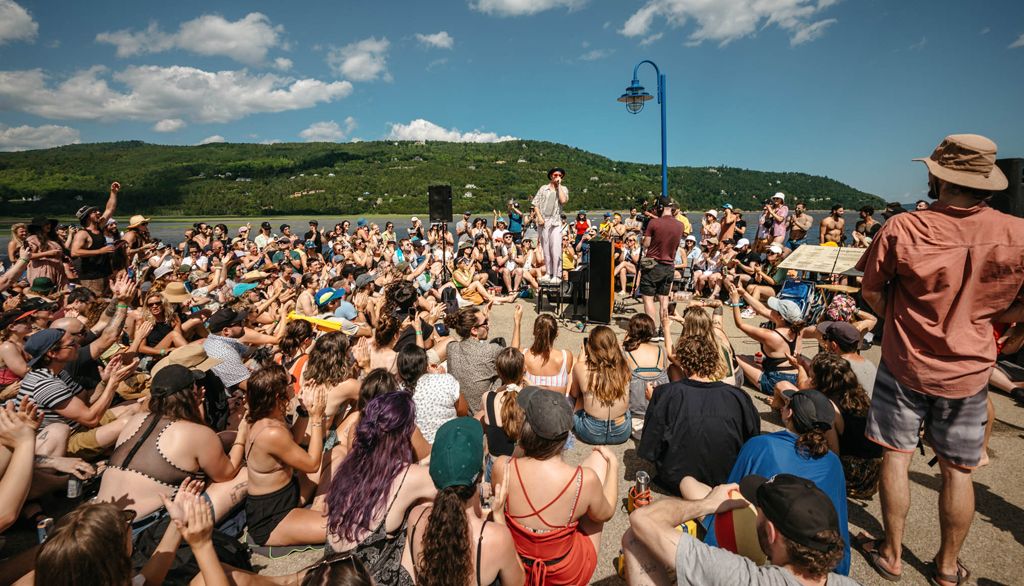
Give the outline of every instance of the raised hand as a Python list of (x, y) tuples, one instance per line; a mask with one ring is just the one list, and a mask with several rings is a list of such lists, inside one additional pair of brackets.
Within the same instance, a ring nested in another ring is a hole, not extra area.
[(13, 410), (14, 401), (9, 401), (5, 407), (13, 415), (17, 417), (27, 424), (31, 426), (33, 430), (38, 430), (42, 419), (42, 413), (38, 411), (37, 405), (26, 396), (22, 398), (17, 411)]
[(313, 389), (311, 401), (307, 406), (310, 418), (314, 422), (322, 419), (326, 410), (326, 388), (322, 385), (317, 385), (317, 388)]
[(517, 322), (521, 322), (523, 314), (523, 306), (519, 303), (514, 303), (514, 320)]
[(136, 322), (133, 340), (147, 337), (152, 331), (155, 325), (155, 322), (143, 319)]
[(194, 548), (211, 541), (214, 522), (212, 511), (209, 503), (204, 498), (191, 498), (184, 501), (184, 514), (186, 521), (182, 522), (175, 521), (178, 530), (187, 543)]
[(34, 446), (35, 440), (36, 428), (15, 414), (8, 408), (0, 409), (0, 444), (12, 451), (20, 445), (25, 446)]
[(119, 193), (119, 192), (121, 188), (121, 184), (119, 182), (115, 181), (111, 183), (110, 189), (111, 193)]

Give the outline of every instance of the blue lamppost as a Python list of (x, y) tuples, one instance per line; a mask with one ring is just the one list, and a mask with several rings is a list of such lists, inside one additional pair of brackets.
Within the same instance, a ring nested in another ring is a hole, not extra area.
[(661, 108), (661, 143), (662, 197), (668, 197), (666, 133), (666, 103), (665, 96), (666, 76), (660, 72), (658, 67), (653, 61), (643, 60), (634, 67), (633, 78), (630, 85), (617, 101), (625, 103), (627, 110), (632, 114), (637, 114), (644, 108), (645, 102), (651, 100), (652, 96), (638, 83), (638, 68), (645, 63), (650, 64), (655, 70), (657, 77), (657, 100)]

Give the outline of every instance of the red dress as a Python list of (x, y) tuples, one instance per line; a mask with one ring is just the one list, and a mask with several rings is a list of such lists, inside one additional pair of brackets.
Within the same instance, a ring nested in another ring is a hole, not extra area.
[[(517, 460), (513, 457), (512, 462), (524, 496), (532, 511), (525, 515), (512, 515), (508, 510), (505, 514), (513, 540), (527, 576), (526, 583), (534, 586), (549, 585), (587, 585), (597, 566), (597, 554), (590, 539), (580, 531), (578, 519), (561, 526), (551, 525), (541, 517), (541, 513), (552, 505), (575, 483), (577, 490), (569, 517), (573, 518), (582, 488), (583, 474), (582, 468), (578, 466), (575, 475), (556, 497), (546, 505), (538, 509), (531, 502), (520, 475)], [(517, 519), (534, 516), (553, 531), (540, 533), (519, 523)]]

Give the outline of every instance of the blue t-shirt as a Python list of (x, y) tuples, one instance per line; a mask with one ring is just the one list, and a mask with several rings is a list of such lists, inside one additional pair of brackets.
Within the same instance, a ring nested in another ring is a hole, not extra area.
[(508, 230), (514, 234), (521, 233), (523, 229), (522, 222), (523, 217), (522, 214), (515, 212), (509, 212), (509, 226)]
[[(769, 478), (777, 474), (785, 473), (811, 480), (831, 499), (837, 511), (840, 533), (844, 542), (844, 557), (833, 572), (848, 576), (850, 568), (850, 545), (847, 520), (847, 503), (845, 477), (841, 463), (837, 455), (830, 451), (822, 458), (814, 459), (798, 454), (795, 445), (797, 436), (788, 430), (782, 430), (777, 432), (753, 437), (743, 445), (726, 483), (737, 483), (747, 475), (756, 474)], [(718, 545), (714, 532), (713, 514), (704, 519), (708, 532), (704, 542), (709, 545)]]

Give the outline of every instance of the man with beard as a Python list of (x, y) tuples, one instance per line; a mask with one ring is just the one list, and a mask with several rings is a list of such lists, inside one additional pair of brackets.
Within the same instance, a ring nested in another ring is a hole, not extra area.
[(820, 225), (819, 244), (824, 244), (827, 242), (833, 242), (837, 245), (841, 245), (845, 240), (845, 220), (843, 216), (845, 212), (843, 204), (834, 204), (831, 209), (830, 215), (826, 217), (821, 221)]
[[(680, 584), (721, 585), (743, 584), (774, 585), (792, 584), (842, 586), (856, 584), (855, 580), (831, 572), (843, 557), (844, 544), (839, 527), (839, 518), (830, 498), (811, 481), (789, 474), (777, 474), (770, 479), (757, 475), (749, 475), (736, 484), (718, 485), (700, 500), (664, 498), (650, 505), (638, 508), (630, 515), (630, 528), (622, 538), (628, 584), (672, 584), (671, 569), (675, 569), (675, 579)], [(703, 543), (689, 534), (678, 530), (680, 525), (705, 516), (743, 508), (754, 504), (757, 512), (756, 528), (758, 543), (769, 562), (761, 567), (746, 557)]]
[(802, 201), (795, 204), (795, 212), (788, 218), (789, 230), (789, 238), (785, 246), (791, 250), (795, 250), (801, 245), (806, 243), (807, 236), (808, 232), (813, 224), (813, 218), (808, 214), (806, 214), (806, 206)]
[(84, 229), (77, 232), (72, 240), (71, 255), (76, 260), (76, 267), (81, 284), (101, 296), (105, 293), (108, 278), (112, 272), (111, 255), (120, 245), (107, 245), (104, 233), (104, 229), (108, 221), (115, 213), (120, 184), (116, 181), (111, 184), (109, 197), (105, 207), (102, 211), (98, 207), (89, 205), (83, 206), (75, 213)]

